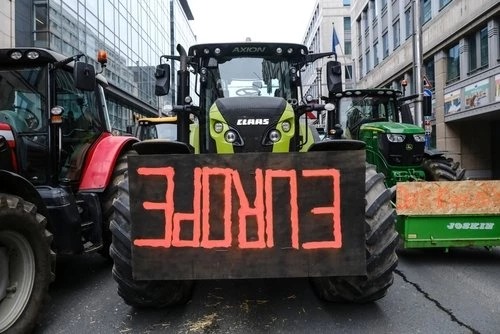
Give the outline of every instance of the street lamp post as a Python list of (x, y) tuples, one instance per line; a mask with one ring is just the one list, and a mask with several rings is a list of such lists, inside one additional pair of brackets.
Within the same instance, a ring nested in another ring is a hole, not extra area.
[(413, 61), (414, 65), (414, 71), (415, 93), (420, 95), (415, 101), (415, 124), (418, 126), (422, 126), (423, 116), (423, 104), (422, 91), (423, 93), (422, 74), (423, 63), (422, 58), (423, 58), (422, 45), (422, 29), (420, 24), (421, 10), (420, 0), (413, 0), (413, 4), (414, 18), (413, 26), (414, 34), (413, 33), (414, 59)]

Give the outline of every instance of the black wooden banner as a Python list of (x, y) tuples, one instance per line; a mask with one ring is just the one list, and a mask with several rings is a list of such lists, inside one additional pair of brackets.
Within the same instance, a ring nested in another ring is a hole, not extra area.
[(193, 279), (288, 277), (355, 275), (365, 274), (364, 210), (365, 206), (365, 154), (363, 150), (327, 152), (285, 153), (201, 154), (142, 155), (129, 157), (130, 205), (132, 222), (133, 260), (134, 279)]

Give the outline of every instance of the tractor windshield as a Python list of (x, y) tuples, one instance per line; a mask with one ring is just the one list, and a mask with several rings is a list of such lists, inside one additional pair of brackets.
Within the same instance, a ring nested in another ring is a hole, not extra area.
[(245, 57), (240, 58), (231, 58), (227, 60), (219, 62), (218, 66), (214, 67), (208, 67), (207, 82), (205, 88), (207, 108), (218, 98), (227, 97), (250, 96), (273, 96), (282, 97), (286, 99), (291, 98), (291, 93), (289, 69), (290, 66), (288, 61), (283, 59), (277, 60), (268, 60), (263, 58)]
[(42, 117), (42, 112), (46, 107), (46, 101), (47, 81), (46, 72), (39, 68), (30, 68), (28, 69), (9, 70), (0, 71), (0, 121), (8, 123), (16, 133), (31, 133), (43, 131), (47, 126), (47, 117)]
[(139, 140), (160, 139), (177, 140), (177, 123), (150, 123), (146, 125), (139, 125), (136, 136)]
[(394, 98), (387, 96), (377, 96), (361, 95), (359, 96), (346, 96), (341, 98), (339, 102), (339, 118), (340, 124), (346, 131), (348, 136), (357, 139), (360, 126), (364, 123), (385, 121), (394, 122), (398, 122), (397, 107), (396, 102)]
[(48, 89), (47, 70), (42, 67), (33, 67), (4, 70), (0, 70), (0, 122), (9, 124), (15, 137), (16, 147), (16, 155), (18, 159), (19, 173), (35, 184), (41, 184), (46, 182), (48, 178), (47, 170), (48, 152), (48, 118), (44, 111), (47, 107), (47, 95)]

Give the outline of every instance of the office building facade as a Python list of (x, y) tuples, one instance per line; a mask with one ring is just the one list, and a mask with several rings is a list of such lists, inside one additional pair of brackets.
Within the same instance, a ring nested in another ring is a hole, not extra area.
[[(172, 0), (168, 1), (156, 0), (141, 1), (129, 0), (0, 0), (0, 17), (5, 18), (0, 26), (0, 36), (10, 42), (2, 43), (4, 47), (27, 46), (48, 48), (69, 56), (82, 53), (94, 64), (99, 50), (105, 50), (108, 55), (108, 63), (104, 73), (110, 85), (107, 90), (108, 106), (112, 126), (115, 131), (122, 133), (134, 122), (137, 115), (155, 116), (159, 114), (166, 105), (172, 105), (175, 94), (175, 84), (169, 95), (159, 98), (154, 95), (154, 76), (155, 66), (160, 63), (160, 55), (176, 53), (174, 46), (179, 43), (187, 47), (195, 43), (195, 36), (188, 22), (193, 19), (187, 0)], [(176, 76), (172, 74), (172, 79), (176, 81)], [(175, 67), (171, 73), (175, 74)]]
[[(416, 91), (417, 84), (415, 80), (422, 80), (422, 87), (432, 92), (433, 120), (433, 142), (437, 148), (461, 164), (467, 171), (466, 177), (482, 179), (500, 179), (500, 3), (496, 0), (355, 0), (351, 5), (352, 34), (355, 81), (358, 88), (386, 87), (404, 90), (406, 95), (421, 93)], [(414, 57), (416, 52), (414, 34), (421, 27), (422, 49), (421, 75), (416, 75), (418, 71)], [(419, 5), (420, 16), (415, 18), (415, 5)], [(401, 84), (403, 79), (409, 84), (405, 88)]]
[[(309, 50), (315, 53), (332, 52), (336, 52), (338, 61), (343, 65), (343, 88), (353, 88), (354, 85), (353, 74), (350, 5), (351, 0), (318, 0), (314, 7), (310, 18), (308, 27), (303, 39), (303, 43), (307, 46)], [(312, 66), (308, 66), (302, 76), (303, 85), (306, 93), (314, 97), (327, 96), (326, 79), (326, 62), (331, 59), (319, 59)]]

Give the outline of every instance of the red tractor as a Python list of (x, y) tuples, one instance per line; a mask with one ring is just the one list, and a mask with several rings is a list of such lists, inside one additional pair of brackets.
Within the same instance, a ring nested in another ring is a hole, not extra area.
[[(112, 136), (104, 92), (107, 82), (104, 77), (96, 72), (94, 65), (88, 63), (86, 56), (78, 55), (67, 57), (49, 50), (34, 48), (15, 48), (11, 49), (0, 49), (0, 332), (26, 333), (34, 328), (50, 283), (55, 277), (55, 262), (57, 254), (77, 254), (96, 251), (108, 258), (111, 239), (109, 228), (112, 200), (125, 171), (125, 161), (132, 145), (139, 140), (132, 137)], [(100, 54), (99, 61), (103, 67), (106, 61), (105, 53)]]

